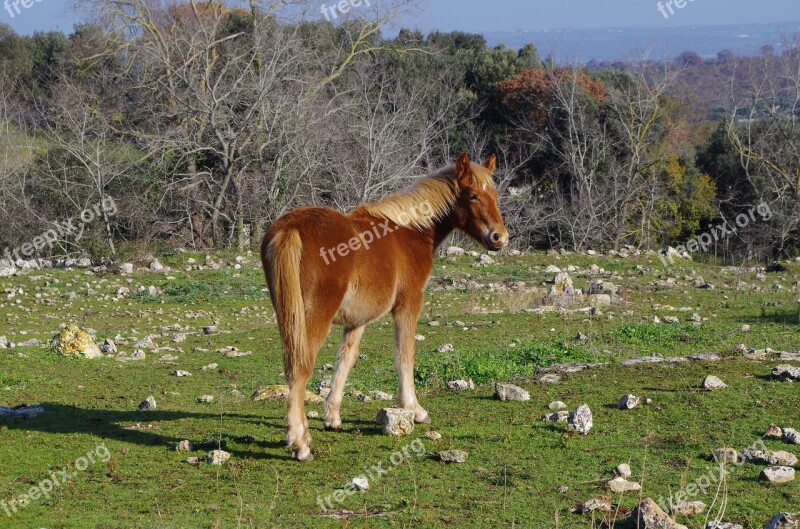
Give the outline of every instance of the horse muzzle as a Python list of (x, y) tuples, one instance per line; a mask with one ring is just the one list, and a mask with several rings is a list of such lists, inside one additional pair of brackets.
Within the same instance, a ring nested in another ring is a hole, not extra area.
[(508, 244), (509, 238), (508, 232), (504, 229), (497, 230), (492, 228), (483, 238), (483, 242), (487, 249), (494, 251), (499, 251)]

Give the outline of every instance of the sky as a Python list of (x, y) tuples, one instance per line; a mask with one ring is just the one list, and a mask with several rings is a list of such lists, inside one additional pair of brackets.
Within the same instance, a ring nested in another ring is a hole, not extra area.
[[(469, 32), (603, 28), (610, 27), (660, 27), (700, 26), (795, 21), (800, 20), (800, 0), (678, 0), (684, 8), (673, 7), (672, 12), (664, 5), (665, 17), (658, 9), (659, 0), (426, 0), (423, 15), (415, 19), (420, 30), (439, 29), (446, 31), (458, 29)], [(668, 0), (661, 0), (662, 5)]]
[[(437, 29), (445, 31), (458, 30), (471, 32), (626, 27), (661, 27), (700, 26), (793, 21), (800, 20), (800, 0), (660, 0), (664, 4), (671, 2), (684, 3), (684, 8), (663, 9), (667, 17), (658, 10), (659, 0), (420, 0), (420, 7), (414, 15), (406, 18), (403, 25), (426, 31)], [(0, 0), (0, 23), (9, 24), (17, 33), (30, 35), (33, 31), (59, 29), (68, 33), (79, 17), (69, 11), (70, 0)], [(32, 6), (25, 8), (19, 3), (19, 14), (11, 4), (8, 12), (6, 5), (21, 1), (30, 2)], [(320, 0), (320, 4), (332, 4), (337, 0)]]

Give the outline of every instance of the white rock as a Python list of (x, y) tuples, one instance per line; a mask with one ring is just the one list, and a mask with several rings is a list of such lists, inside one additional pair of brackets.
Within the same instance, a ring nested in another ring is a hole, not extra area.
[(389, 435), (397, 437), (398, 436), (407, 435), (413, 432), (414, 428), (414, 415), (413, 411), (400, 408), (385, 408), (380, 410), (376, 418), (377, 423), (381, 425), (383, 433)]
[(481, 254), (479, 258), (478, 264), (484, 266), (494, 264), (495, 262), (489, 255), (485, 254)]
[(495, 397), (502, 401), (526, 401), (530, 400), (530, 394), (525, 390), (515, 385), (507, 383), (495, 383)]
[(152, 337), (149, 335), (142, 339), (137, 342), (133, 347), (140, 349), (154, 349), (157, 347), (153, 341)]
[(707, 522), (706, 529), (744, 529), (742, 525), (731, 522), (717, 521)]
[(568, 422), (569, 426), (574, 430), (583, 435), (588, 434), (593, 425), (593, 419), (591, 410), (587, 404), (582, 404), (572, 415), (571, 413)]
[(683, 501), (672, 507), (671, 512), (673, 516), (679, 515), (684, 516), (691, 516), (703, 513), (706, 509), (705, 503), (701, 501)]
[(369, 489), (369, 484), (368, 480), (364, 477), (357, 477), (353, 478), (351, 482), (355, 490), (365, 491)]
[(466, 380), (457, 380), (449, 381), (447, 384), (448, 389), (454, 391), (458, 391), (473, 390), (475, 387), (474, 382), (470, 379)]
[(157, 404), (153, 396), (148, 396), (138, 407), (139, 410), (146, 411), (157, 410)]
[(557, 411), (552, 413), (544, 414), (541, 419), (544, 422), (562, 422), (566, 423), (568, 421), (570, 414), (568, 411), (563, 410)]
[(632, 394), (628, 394), (621, 398), (617, 405), (618, 409), (628, 410), (636, 407), (640, 404), (641, 400), (640, 398)]
[(641, 489), (641, 485), (636, 482), (627, 481), (623, 476), (619, 476), (609, 481), (608, 481), (606, 485), (609, 490), (614, 493), (621, 493), (628, 492), (637, 491)]
[(394, 401), (394, 395), (381, 391), (375, 390), (368, 392), (368, 396), (373, 400), (380, 401)]
[(795, 480), (795, 472), (794, 468), (783, 466), (771, 466), (773, 467), (768, 467), (762, 470), (761, 477), (773, 483), (786, 483)]
[(650, 498), (645, 498), (634, 510), (631, 517), (633, 525), (642, 529), (687, 529), (686, 527), (675, 522), (661, 509), (655, 501)]
[(713, 375), (708, 375), (705, 379), (703, 383), (703, 388), (710, 390), (715, 390), (724, 388), (729, 387), (722, 380), (717, 377)]
[(611, 512), (612, 508), (610, 501), (606, 498), (593, 498), (588, 500), (577, 507), (576, 511), (579, 513), (585, 513), (592, 512), (597, 510), (605, 512)]
[(446, 451), (442, 451), (438, 453), (438, 456), (441, 461), (449, 463), (463, 463), (467, 460), (468, 456), (468, 452), (461, 450), (448, 450)]
[(771, 371), (774, 377), (781, 381), (800, 381), (800, 368), (786, 364), (775, 366), (775, 368)]
[(785, 442), (792, 444), (800, 444), (800, 433), (794, 429), (790, 428), (783, 428), (783, 438)]
[(213, 465), (221, 465), (231, 459), (231, 454), (222, 450), (213, 450), (207, 454), (206, 458), (207, 462)]

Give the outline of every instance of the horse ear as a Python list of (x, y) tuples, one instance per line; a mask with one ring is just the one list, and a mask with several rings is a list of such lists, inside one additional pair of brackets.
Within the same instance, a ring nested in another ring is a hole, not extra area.
[(491, 154), (486, 160), (483, 165), (492, 174), (495, 170), (496, 164), (496, 160), (497, 158), (495, 154)]
[(472, 182), (471, 163), (468, 153), (464, 152), (458, 158), (456, 162), (456, 171), (458, 178), (458, 182), (462, 187), (466, 187), (470, 186)]

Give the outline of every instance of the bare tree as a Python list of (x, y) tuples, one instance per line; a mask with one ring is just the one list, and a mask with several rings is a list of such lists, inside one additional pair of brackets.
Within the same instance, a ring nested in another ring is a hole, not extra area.
[[(771, 211), (770, 233), (766, 242), (760, 233), (756, 235), (762, 237), (762, 250), (773, 250), (778, 254), (785, 253), (796, 239), (800, 224), (800, 130), (797, 125), (800, 114), (800, 32), (784, 41), (784, 51), (782, 55), (765, 54), (757, 59), (739, 60), (729, 87), (730, 109), (726, 129), (729, 140), (739, 157), (740, 163), (750, 188), (752, 204), (740, 204), (744, 210), (764, 203)], [(764, 249), (764, 242), (774, 247)]]

